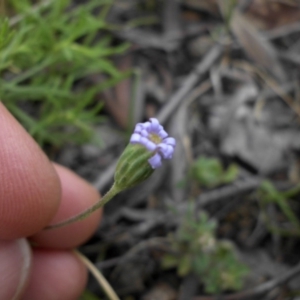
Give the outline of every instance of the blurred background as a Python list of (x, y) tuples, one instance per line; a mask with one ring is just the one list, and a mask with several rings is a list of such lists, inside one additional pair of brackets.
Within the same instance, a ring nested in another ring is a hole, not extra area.
[[(300, 134), (300, 41), (300, 2), (296, 0), (44, 0), (0, 0), (0, 99), (41, 146), (50, 159), (70, 168), (93, 184), (103, 194), (110, 188), (118, 158), (125, 147), (135, 124), (156, 117), (177, 141), (174, 157), (160, 168), (143, 184), (120, 194), (105, 207), (104, 219), (94, 236), (80, 249), (105, 276), (121, 299), (165, 300), (262, 299), (300, 299)], [(106, 299), (100, 287), (91, 276), (82, 300)]]

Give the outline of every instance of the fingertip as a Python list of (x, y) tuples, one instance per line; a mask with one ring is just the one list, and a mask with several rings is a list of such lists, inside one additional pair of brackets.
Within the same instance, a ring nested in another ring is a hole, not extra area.
[(1, 272), (0, 281), (0, 299), (20, 299), (20, 297), (27, 285), (30, 273), (31, 261), (31, 252), (30, 247), (28, 243), (25, 239), (20, 239), (13, 241), (0, 241), (0, 268)]
[[(81, 212), (92, 205), (99, 200), (100, 196), (97, 190), (85, 180), (66, 168), (56, 164), (54, 164), (55, 169), (60, 178), (62, 191), (62, 195), (61, 204), (56, 214), (50, 223), (53, 224), (58, 223)], [(42, 247), (61, 249), (73, 248), (86, 241), (91, 236), (98, 226), (103, 211), (100, 209), (85, 219), (63, 227), (51, 230), (44, 230), (32, 237), (32, 240)]]
[(60, 199), (60, 185), (58, 177), (51, 163), (36, 143), (0, 102), (0, 141), (1, 145), (0, 150), (0, 162), (1, 166), (0, 179), (1, 184), (0, 195), (0, 239), (15, 239), (20, 237), (29, 236), (39, 231), (47, 225), (55, 213), (58, 207)]
[(28, 286), (21, 300), (58, 300), (56, 299), (71, 300), (78, 299), (85, 287), (87, 280), (87, 272), (86, 268), (80, 260), (70, 251), (57, 251), (33, 250), (33, 256), (32, 271)]

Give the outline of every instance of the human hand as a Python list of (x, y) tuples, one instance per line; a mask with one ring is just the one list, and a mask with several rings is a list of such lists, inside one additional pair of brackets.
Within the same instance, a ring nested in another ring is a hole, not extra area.
[[(57, 223), (78, 213), (95, 203), (99, 198), (98, 192), (90, 185), (72, 172), (61, 166), (51, 163), (34, 141), (10, 114), (0, 102), (0, 166), (0, 275), (0, 300), (26, 300), (77, 300), (85, 287), (87, 275), (86, 269), (70, 249), (75, 247), (82, 243), (90, 237), (98, 225), (102, 210), (97, 211), (84, 220), (58, 229), (43, 231), (46, 225)], [(29, 241), (34, 247), (30, 247)]]

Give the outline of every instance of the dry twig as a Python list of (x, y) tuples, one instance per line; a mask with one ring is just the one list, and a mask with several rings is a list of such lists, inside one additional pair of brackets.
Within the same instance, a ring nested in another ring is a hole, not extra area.
[(177, 92), (172, 96), (164, 107), (158, 112), (157, 118), (161, 123), (165, 123), (169, 117), (192, 89), (197, 82), (209, 69), (214, 62), (219, 58), (223, 51), (222, 45), (216, 44), (203, 58), (199, 64), (198, 64), (193, 72), (191, 72)]
[(74, 254), (81, 260), (88, 269), (94, 276), (97, 281), (102, 288), (105, 293), (110, 300), (120, 300), (120, 299), (112, 288), (108, 282), (98, 269), (94, 266), (94, 264), (78, 251), (77, 250), (73, 250)]

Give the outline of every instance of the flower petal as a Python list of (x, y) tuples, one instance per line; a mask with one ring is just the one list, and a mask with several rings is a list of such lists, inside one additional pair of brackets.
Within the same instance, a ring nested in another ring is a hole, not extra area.
[(176, 140), (172, 137), (168, 137), (168, 133), (164, 129), (163, 127), (156, 118), (151, 118), (150, 121), (143, 123), (138, 123), (135, 127), (134, 133), (132, 135), (130, 141), (132, 144), (138, 143), (146, 148), (149, 152), (154, 154), (148, 161), (151, 165), (154, 170), (156, 168), (162, 165), (162, 160), (172, 158), (176, 144)]
[(147, 137), (149, 136), (149, 132), (145, 129), (141, 130), (141, 134), (140, 132), (141, 136), (148, 138)]
[(145, 126), (141, 123), (137, 123), (134, 130), (134, 133), (140, 133), (141, 131), (144, 127)]
[(145, 137), (140, 137), (140, 144), (141, 144), (147, 148), (147, 150), (151, 151), (151, 152), (155, 150), (157, 147), (157, 145), (156, 144)]
[(162, 139), (166, 138), (168, 136), (167, 132), (163, 129), (159, 131), (158, 134), (160, 137)]
[(151, 127), (151, 123), (150, 122), (147, 122), (143, 123), (143, 129), (147, 130), (148, 132)]
[(136, 133), (134, 133), (131, 135), (130, 142), (131, 143), (139, 143), (140, 142), (140, 138), (141, 138), (140, 134)]
[(172, 158), (173, 152), (174, 152), (174, 148), (172, 146), (162, 143), (157, 146), (158, 150), (159, 148), (159, 153), (161, 154), (164, 159), (168, 159)]
[(151, 125), (152, 124), (154, 124), (159, 126), (160, 125), (158, 120), (155, 118), (150, 118)]
[(167, 154), (166, 152), (165, 159), (172, 159), (174, 150), (173, 148), (170, 149), (169, 147), (168, 152)]
[(151, 132), (158, 133), (160, 129), (161, 125), (160, 125), (158, 120), (155, 118), (150, 118), (151, 123), (151, 127), (149, 129)]
[(176, 140), (174, 138), (170, 137), (166, 138), (162, 141), (165, 143), (174, 147), (176, 146)]
[(161, 166), (162, 164), (161, 156), (157, 153), (155, 155), (151, 157), (148, 161), (153, 169), (155, 169)]

